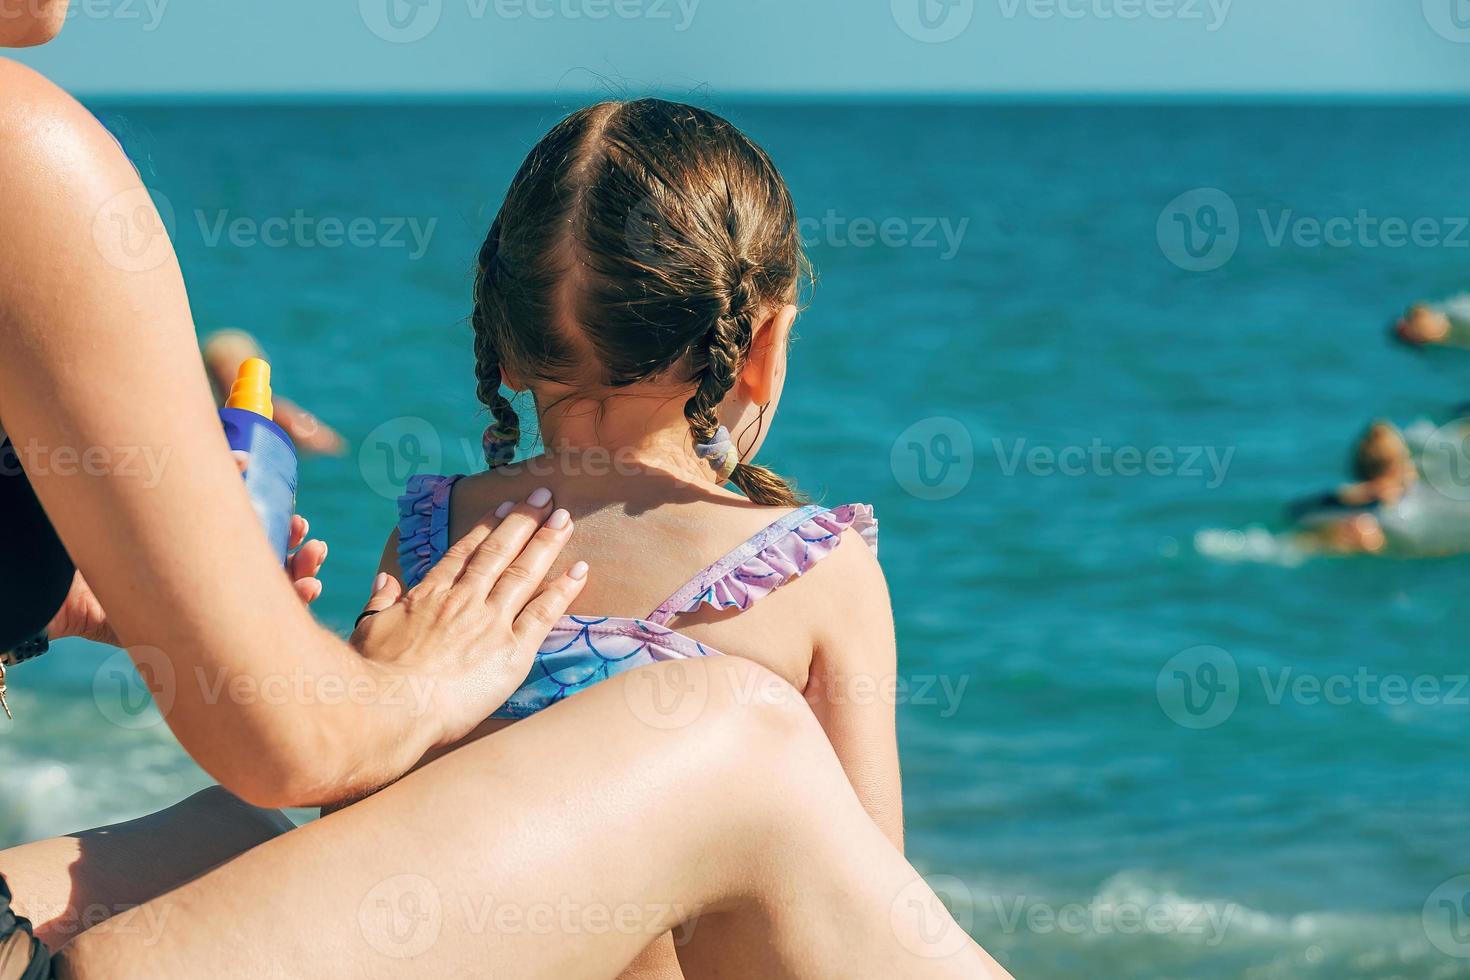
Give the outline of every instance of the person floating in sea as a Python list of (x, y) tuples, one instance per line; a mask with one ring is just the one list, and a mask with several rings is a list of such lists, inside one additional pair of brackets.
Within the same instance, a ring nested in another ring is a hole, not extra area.
[(1423, 479), (1414, 447), (1396, 425), (1379, 419), (1370, 425), (1356, 444), (1351, 463), (1354, 481), (1322, 496), (1293, 504), (1289, 511), (1300, 546), (1307, 550), (1346, 554), (1374, 554), (1388, 552), (1401, 557), (1420, 557), (1470, 552), (1470, 500), (1457, 499), (1470, 494), (1446, 494), (1443, 480)]
[(1382, 552), (1388, 543), (1378, 511), (1398, 505), (1418, 482), (1419, 476), (1411, 451), (1397, 427), (1380, 420), (1371, 424), (1356, 444), (1351, 465), (1354, 482), (1324, 494), (1294, 503), (1288, 509), (1299, 545), (1307, 550), (1344, 554)]
[(1440, 346), (1470, 348), (1470, 293), (1463, 293), (1439, 303), (1415, 303), (1393, 325), (1392, 334), (1401, 342), (1414, 347)]
[[(240, 366), (247, 359), (264, 357), (261, 347), (252, 335), (237, 329), (223, 329), (208, 335), (201, 344), (201, 351), (217, 404), (223, 405)], [(338, 432), (311, 413), (288, 399), (277, 396), (274, 401), (276, 422), (286, 431), (300, 452), (321, 455), (340, 455), (346, 451), (346, 441)]]

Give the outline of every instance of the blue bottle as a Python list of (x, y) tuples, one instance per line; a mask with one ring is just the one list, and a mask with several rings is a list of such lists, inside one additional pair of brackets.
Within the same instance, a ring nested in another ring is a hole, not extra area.
[(297, 454), (291, 439), (274, 421), (269, 363), (259, 358), (249, 358), (241, 364), (224, 408), (219, 413), (231, 449), (249, 454), (250, 459), (244, 479), (251, 502), (281, 563), (287, 559), (291, 520), (294, 515), (298, 476)]

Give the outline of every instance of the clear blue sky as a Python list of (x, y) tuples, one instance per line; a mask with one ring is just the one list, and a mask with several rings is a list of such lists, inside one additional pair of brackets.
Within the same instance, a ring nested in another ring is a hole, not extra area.
[(602, 86), (604, 78), (638, 90), (709, 85), (717, 94), (768, 93), (1413, 93), (1470, 94), (1470, 0), (72, 0), (73, 14), (61, 38), (50, 47), (18, 54), (73, 90), (88, 94), (181, 93), (383, 93), (468, 92), (507, 95), (577, 91)]

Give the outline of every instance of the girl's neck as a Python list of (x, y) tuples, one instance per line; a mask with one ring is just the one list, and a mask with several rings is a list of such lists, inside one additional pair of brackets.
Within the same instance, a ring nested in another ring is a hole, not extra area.
[(595, 398), (561, 397), (538, 409), (542, 440), (547, 454), (553, 457), (594, 451), (608, 455), (616, 473), (631, 474), (646, 469), (680, 476), (694, 481), (711, 482), (711, 468), (694, 454), (691, 430), (682, 410), (689, 393), (626, 391)]

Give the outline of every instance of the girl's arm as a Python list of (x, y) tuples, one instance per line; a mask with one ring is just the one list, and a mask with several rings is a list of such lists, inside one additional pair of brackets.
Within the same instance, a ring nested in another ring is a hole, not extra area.
[[(558, 580), (512, 629), (508, 624), (530, 599), (530, 589), (505, 591), (496, 580), (546, 514), (522, 507), (505, 532), (484, 529), (456, 555), (466, 586), (449, 575), (369, 620), (360, 634), (361, 656), (312, 620), (269, 550), (224, 440), (200, 361), (187, 297), (175, 256), (136, 172), (111, 136), (75, 101), (30, 69), (0, 59), (0, 169), (6, 184), (0, 203), (0, 416), (51, 519), (151, 686), (161, 709), (186, 750), (221, 783), (252, 803), (268, 806), (307, 805), (392, 780), (436, 744), (455, 740), (501, 703), (526, 671), (541, 619), (552, 624), (581, 583)], [(541, 531), (530, 565), (538, 582), (566, 534)]]
[(900, 769), (896, 732), (895, 697), (897, 678), (895, 629), (886, 581), (875, 557), (856, 533), (848, 531), (841, 546), (822, 562), (839, 574), (823, 576), (841, 590), (822, 606), (830, 613), (819, 629), (805, 696), (829, 738), (861, 802), (890, 841), (901, 851), (904, 837)]

